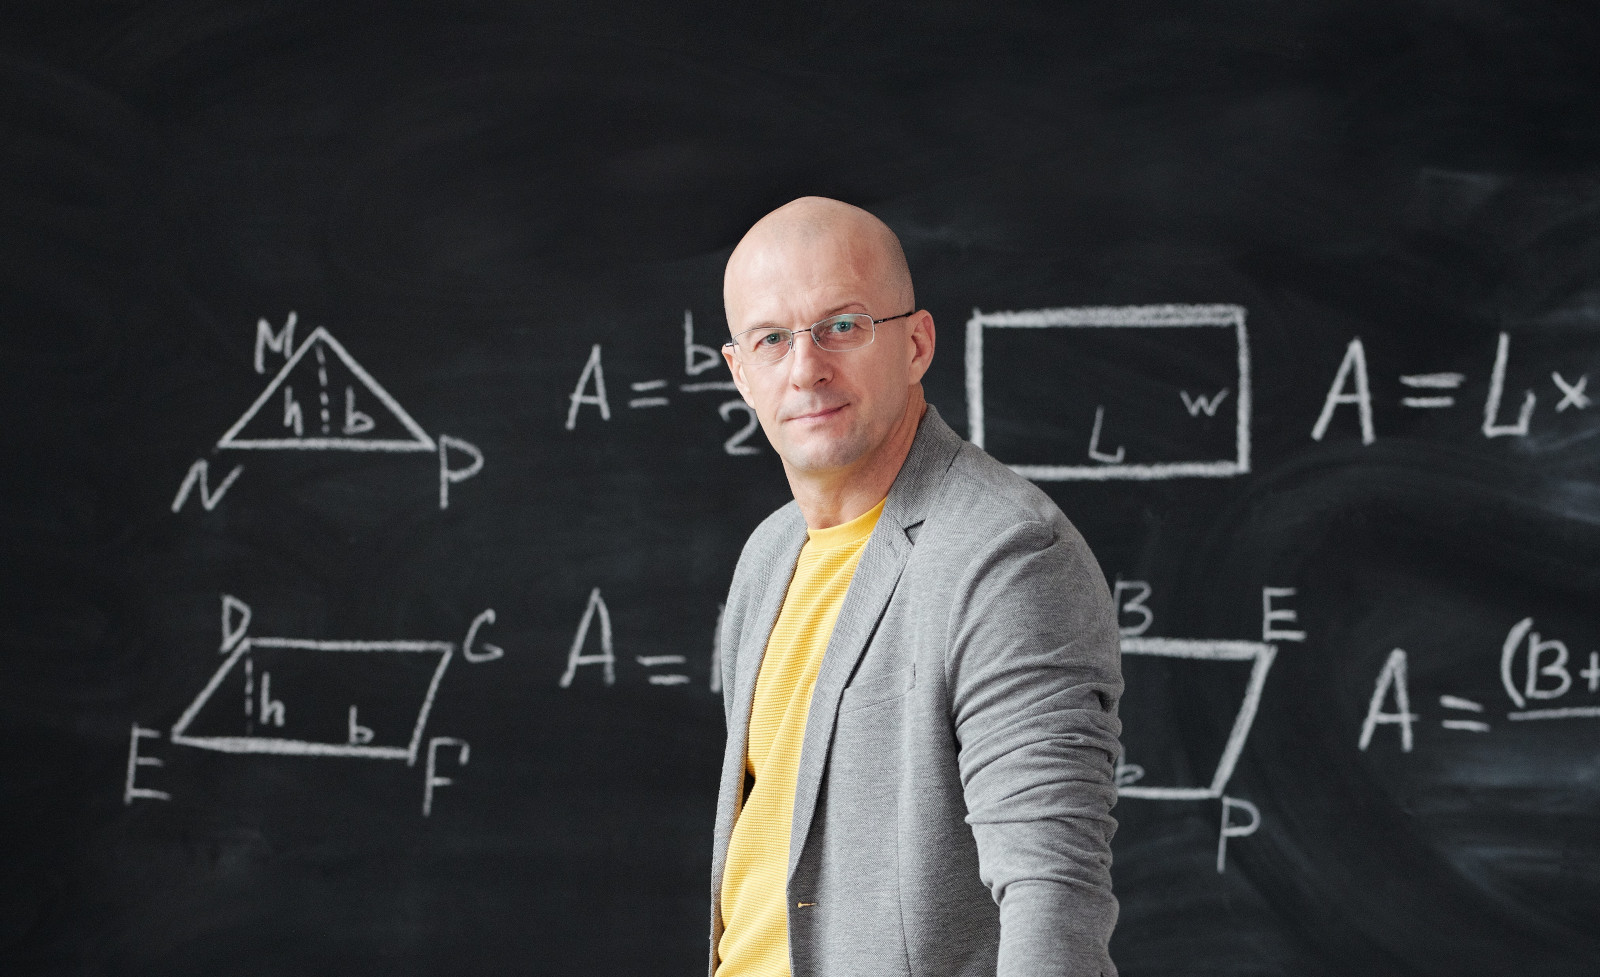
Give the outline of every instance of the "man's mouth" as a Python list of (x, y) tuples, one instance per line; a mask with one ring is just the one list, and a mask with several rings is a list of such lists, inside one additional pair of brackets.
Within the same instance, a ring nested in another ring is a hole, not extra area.
[(816, 421), (828, 418), (842, 410), (847, 405), (841, 404), (835, 406), (823, 408), (805, 413), (790, 416), (787, 421)]

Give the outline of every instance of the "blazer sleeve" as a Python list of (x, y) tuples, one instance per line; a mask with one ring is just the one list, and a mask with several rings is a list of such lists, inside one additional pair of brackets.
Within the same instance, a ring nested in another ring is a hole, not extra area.
[(978, 553), (958, 583), (951, 611), (947, 664), (961, 781), (979, 857), (980, 876), (1000, 908), (1001, 935), (997, 967), (1000, 977), (1117, 974), (1106, 947), (1119, 910), (1110, 879), (1114, 766), (1120, 752), (1117, 704), (1122, 692), (1119, 639), (1111, 600), (1099, 567), (1077, 531), (1063, 517), (1057, 522), (1023, 522), (1000, 534)]

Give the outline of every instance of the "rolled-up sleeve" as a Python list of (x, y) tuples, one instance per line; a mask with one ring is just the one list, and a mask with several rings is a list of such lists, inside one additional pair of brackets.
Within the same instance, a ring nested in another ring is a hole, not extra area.
[(952, 603), (946, 666), (963, 788), (982, 878), (999, 906), (1001, 928), (998, 973), (1002, 977), (1116, 974), (1106, 949), (1118, 910), (1110, 879), (1115, 763), (1119, 754), (1117, 704), (1122, 692), (1119, 644), (1114, 614), (1103, 576), (1082, 538), (1063, 521), (1021, 523), (997, 537), (968, 566)]

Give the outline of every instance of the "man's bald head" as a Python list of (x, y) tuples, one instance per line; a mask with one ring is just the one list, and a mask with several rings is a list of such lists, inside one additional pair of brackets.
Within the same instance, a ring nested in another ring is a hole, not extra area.
[[(828, 198), (804, 197), (773, 211), (751, 228), (729, 258), (724, 277), (725, 308), (731, 333), (750, 346), (789, 342), (776, 359), (767, 356), (747, 361), (738, 344), (725, 345), (723, 353), (736, 385), (780, 458), (809, 526), (819, 528), (852, 518), (884, 498), (907, 454), (926, 406), (920, 384), (935, 351), (932, 315), (916, 308), (909, 270), (899, 240), (882, 221), (862, 209)], [(826, 349), (811, 329), (820, 326), (827, 328)]]
[(894, 311), (872, 310), (879, 317), (915, 308), (915, 298), (909, 268), (899, 239), (884, 222), (864, 209), (831, 198), (808, 196), (793, 200), (763, 217), (744, 235), (727, 262), (724, 281), (724, 305), (733, 306), (746, 286), (769, 277), (776, 263), (790, 263), (809, 252), (826, 251), (840, 255), (865, 278), (876, 282), (881, 299), (894, 307)]

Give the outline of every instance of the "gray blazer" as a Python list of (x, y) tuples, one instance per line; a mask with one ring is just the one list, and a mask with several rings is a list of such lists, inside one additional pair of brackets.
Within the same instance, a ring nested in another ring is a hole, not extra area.
[[(1118, 631), (1104, 577), (1082, 537), (1044, 493), (959, 436), (929, 407), (853, 578), (814, 686), (800, 760), (791, 836), (787, 898), (791, 961), (795, 977), (1116, 975), (1106, 947), (1118, 911), (1109, 875), (1121, 687)], [(720, 785), (712, 862), (711, 968), (722, 931), (719, 898), (728, 842), (743, 798), (747, 728), (760, 664), (807, 530), (793, 502), (766, 518), (750, 538), (736, 567), (720, 634), (727, 741)]]

